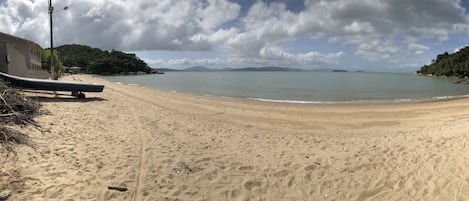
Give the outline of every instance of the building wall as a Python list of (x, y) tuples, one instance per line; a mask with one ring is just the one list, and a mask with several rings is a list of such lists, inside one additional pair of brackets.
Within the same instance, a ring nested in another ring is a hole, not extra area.
[(0, 41), (0, 71), (3, 72), (8, 72), (7, 51), (7, 45), (6, 41)]
[(20, 76), (26, 76), (26, 73), (28, 65), (28, 60), (24, 53), (20, 50), (24, 50), (26, 45), (18, 42), (14, 43), (9, 42), (8, 44), (7, 42), (7, 53), (10, 59), (10, 61), (8, 65), (8, 74)]
[(9, 58), (6, 71), (0, 67), (0, 71), (1, 70), (9, 74), (18, 76), (36, 78), (40, 78), (45, 79), (49, 77), (49, 73), (45, 70), (42, 70), (41, 63), (41, 54), (42, 48), (38, 45), (30, 41), (6, 34), (0, 33), (0, 42), (6, 43), (6, 52)]

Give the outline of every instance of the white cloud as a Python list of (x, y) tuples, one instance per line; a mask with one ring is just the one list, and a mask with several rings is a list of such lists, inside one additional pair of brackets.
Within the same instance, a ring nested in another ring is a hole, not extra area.
[(0, 7), (0, 23), (2, 26), (0, 27), (0, 31), (8, 33), (13, 33), (14, 31), (14, 26), (12, 18), (9, 15), (8, 9), (4, 7)]
[(330, 53), (310, 52), (302, 54), (295, 54), (287, 52), (278, 46), (267, 45), (261, 49), (258, 57), (239, 57), (235, 55), (226, 57), (220, 57), (204, 59), (191, 59), (187, 58), (162, 60), (163, 59), (143, 59), (154, 67), (181, 66), (179, 67), (195, 66), (199, 65), (210, 66), (217, 68), (222, 67), (232, 67), (255, 66), (267, 66), (272, 65), (288, 67), (298, 67), (315, 68), (329, 66), (338, 64), (336, 60), (345, 54), (342, 52)]
[(326, 54), (317, 52), (309, 52), (302, 54), (295, 54), (289, 53), (285, 51), (279, 47), (270, 45), (267, 45), (260, 49), (260, 58), (267, 60), (275, 60), (279, 61), (284, 62), (285, 65), (296, 65), (294, 66), (316, 65), (317, 67), (321, 65), (332, 64), (336, 63), (335, 60), (342, 56), (344, 52), (330, 53)]
[[(212, 44), (207, 40), (202, 40), (194, 36), (201, 35), (208, 35), (218, 30), (212, 30), (217, 27), (236, 18), (240, 10), (240, 6), (227, 0), (189, 1), (183, 1), (161, 0), (157, 1), (147, 0), (141, 0), (129, 2), (123, 1), (103, 0), (99, 1), (91, 0), (71, 0), (63, 2), (56, 2), (56, 10), (63, 6), (70, 6), (69, 11), (54, 14), (54, 25), (55, 39), (58, 44), (69, 43), (80, 43), (106, 49), (120, 49), (132, 51), (141, 50), (211, 50)], [(9, 0), (4, 4), (0, 6), (0, 20), (5, 26), (0, 27), (1, 31), (25, 37), (35, 41), (44, 46), (49, 43), (48, 37), (49, 31), (47, 12), (47, 2), (36, 0), (29, 1), (23, 0)]]
[(143, 59), (148, 65), (153, 66), (158, 66), (166, 64), (166, 61), (161, 59), (153, 59), (143, 58)]
[(218, 26), (228, 21), (234, 20), (238, 17), (241, 7), (237, 4), (231, 3), (227, 1), (223, 0), (209, 0), (205, 3), (201, 3), (204, 5), (198, 7), (197, 11), (197, 15), (200, 19), (200, 23), (205, 30), (209, 30)]
[[(469, 34), (469, 18), (459, 0), (304, 0), (304, 10), (293, 12), (288, 10), (283, 1), (266, 3), (257, 0), (247, 12), (242, 14), (240, 5), (230, 0), (198, 0), (184, 1), (162, 0), (157, 1), (151, 0), (118, 1), (112, 0), (65, 0), (55, 2), (56, 10), (66, 5), (71, 8), (67, 11), (58, 13), (54, 16), (55, 44), (78, 43), (106, 49), (117, 49), (127, 51), (158, 50), (181, 51), (220, 51), (224, 55), (206, 59), (191, 59), (151, 60), (156, 64), (190, 65), (194, 63), (219, 64), (240, 63), (262, 65), (296, 65), (313, 66), (338, 64), (344, 53), (368, 61), (394, 61), (410, 51), (416, 54), (422, 54), (432, 48), (421, 44), (425, 41), (447, 42), (453, 34)], [(0, 30), (36, 41), (43, 46), (49, 46), (49, 29), (46, 0), (8, 0), (0, 6)], [(328, 40), (330, 46), (346, 47), (347, 51), (324, 51), (318, 40)], [(311, 43), (310, 47), (304, 47), (300, 50), (291, 50), (290, 42), (299, 40)]]
[(170, 65), (177, 65), (190, 64), (190, 63), (189, 59), (185, 58), (181, 58), (183, 59), (177, 59), (171, 60), (167, 63)]
[(424, 51), (428, 51), (430, 48), (427, 46), (420, 44), (412, 43), (408, 45), (408, 49), (412, 51), (416, 54), (422, 54), (426, 52)]
[[(458, 0), (416, 0), (412, 1), (402, 0), (339, 0), (329, 1), (305, 0), (305, 10), (298, 13), (294, 13), (287, 10), (284, 4), (276, 3), (269, 4), (258, 1), (253, 5), (243, 22), (247, 31), (239, 34), (238, 38), (229, 41), (233, 49), (244, 48), (239, 52), (251, 55), (268, 43), (277, 45), (298, 38), (309, 38), (319, 36), (330, 36), (329, 42), (340, 42), (356, 46), (355, 54), (370, 60), (383, 59), (392, 59), (399, 54), (399, 50), (407, 48), (398, 46), (399, 37), (418, 42), (423, 39), (435, 39), (441, 41), (449, 40), (449, 35), (463, 30), (469, 33), (468, 28), (462, 25), (469, 23), (468, 17)], [(419, 53), (424, 50), (420, 47)], [(250, 51), (245, 46), (249, 46)]]
[(374, 29), (370, 24), (371, 23), (365, 22), (359, 22), (355, 21), (350, 24), (346, 25), (344, 28), (344, 32), (347, 33), (355, 34), (358, 33), (371, 33), (375, 30)]
[(375, 41), (370, 41), (366, 43), (363, 43), (359, 45), (356, 52), (354, 53), (357, 55), (363, 56), (368, 59), (374, 61), (382, 59), (389, 59), (394, 57), (398, 52), (398, 48), (391, 43), (390, 42), (384, 43), (378, 40), (373, 40)]
[(281, 48), (274, 46), (267, 45), (260, 49), (260, 54), (261, 58), (272, 60), (292, 60), (294, 59), (294, 55), (286, 52), (281, 49)]
[(458, 33), (469, 34), (469, 24), (454, 24), (452, 28), (454, 31)]

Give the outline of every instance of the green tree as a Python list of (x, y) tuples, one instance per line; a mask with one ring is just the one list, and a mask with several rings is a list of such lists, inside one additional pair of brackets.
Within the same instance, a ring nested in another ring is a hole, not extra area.
[(142, 60), (134, 54), (130, 53), (126, 53), (119, 51), (115, 50), (109, 51), (104, 51), (97, 48), (93, 48), (86, 46), (73, 44), (75, 45), (65, 45), (57, 47), (59, 54), (60, 58), (66, 66), (75, 66), (84, 67), (87, 73), (100, 74), (126, 74), (140, 72), (151, 73), (152, 69)]
[[(41, 58), (42, 68), (47, 71), (50, 72), (50, 49), (46, 49), (42, 51)], [(60, 60), (56, 49), (53, 52), (53, 58), (52, 56), (53, 61), (54, 71), (57, 72), (63, 72), (64, 70), (64, 68), (62, 63)]]
[(454, 53), (450, 54), (447, 52), (442, 53), (444, 54), (437, 55), (436, 59), (433, 59), (431, 65), (424, 65), (421, 69), (417, 71), (417, 73), (426, 74), (430, 74), (438, 76), (447, 76), (462, 77), (469, 76), (469, 47), (465, 47)]

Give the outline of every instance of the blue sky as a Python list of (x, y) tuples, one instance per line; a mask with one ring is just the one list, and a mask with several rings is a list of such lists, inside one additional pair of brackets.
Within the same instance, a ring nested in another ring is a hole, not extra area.
[[(135, 0), (131, 1), (117, 0), (64, 0), (53, 2), (57, 11), (68, 5), (70, 10), (55, 13), (54, 18), (55, 45), (77, 43), (109, 50), (113, 49), (134, 52), (153, 67), (183, 68), (200, 65), (215, 68), (257, 66), (281, 66), (307, 69), (332, 68), (386, 72), (413, 72), (423, 65), (428, 63), (439, 54), (446, 51), (453, 52), (458, 48), (469, 43), (469, 17), (467, 9), (469, 5), (468, 0), (272, 0), (200, 0), (184, 1), (162, 0)], [(47, 1), (29, 0), (0, 0), (0, 31), (26, 38), (35, 41), (45, 47), (49, 46), (49, 31), (47, 13)]]

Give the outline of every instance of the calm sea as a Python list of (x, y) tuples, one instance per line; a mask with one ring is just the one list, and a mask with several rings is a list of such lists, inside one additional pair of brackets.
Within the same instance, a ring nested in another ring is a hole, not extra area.
[(200, 95), (231, 97), (250, 99), (262, 101), (302, 103), (349, 103), (372, 102), (409, 102), (451, 98), (469, 95), (469, 85), (461, 84), (454, 84), (451, 79), (431, 78), (405, 74), (373, 73), (309, 72), (169, 72), (163, 75), (117, 76), (105, 76), (100, 78), (125, 84), (134, 84), (155, 89)]

